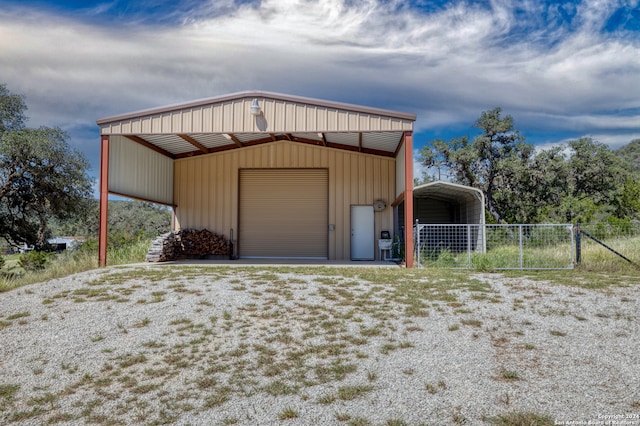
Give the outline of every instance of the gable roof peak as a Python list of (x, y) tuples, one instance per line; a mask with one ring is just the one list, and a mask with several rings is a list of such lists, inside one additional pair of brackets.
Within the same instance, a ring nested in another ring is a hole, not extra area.
[(194, 100), (182, 103), (172, 104), (164, 106), (141, 110), (97, 119), (96, 121), (98, 125), (139, 117), (159, 114), (208, 105), (218, 104), (241, 99), (249, 98), (266, 99), (310, 105), (327, 108), (395, 118), (412, 121), (416, 121), (416, 115), (408, 113), (395, 111), (379, 108), (319, 99), (259, 90), (249, 90), (224, 95)]

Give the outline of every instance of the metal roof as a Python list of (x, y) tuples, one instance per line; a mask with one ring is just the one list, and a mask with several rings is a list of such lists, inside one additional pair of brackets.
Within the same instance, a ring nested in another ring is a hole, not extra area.
[[(248, 91), (106, 117), (97, 120), (102, 135), (121, 135), (173, 159), (199, 155), (281, 140), (296, 142), (386, 156), (395, 156), (406, 131), (412, 132), (416, 115), (408, 113), (262, 91)], [(258, 117), (250, 113), (251, 106), (257, 100), (261, 109)]]
[(462, 200), (467, 201), (477, 200), (482, 202), (484, 205), (484, 197), (482, 191), (476, 188), (444, 181), (434, 181), (413, 188), (413, 192), (414, 198), (430, 198), (445, 201), (458, 201)]

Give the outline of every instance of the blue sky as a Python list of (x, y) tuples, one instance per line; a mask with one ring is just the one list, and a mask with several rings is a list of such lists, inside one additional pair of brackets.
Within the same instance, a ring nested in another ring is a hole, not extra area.
[(95, 175), (98, 165), (98, 131), (95, 118), (141, 109), (247, 90), (263, 90), (417, 113), (415, 144), (417, 149), (434, 139), (477, 134), (472, 125), (481, 112), (498, 106), (515, 119), (515, 124), (528, 141), (542, 147), (588, 136), (616, 148), (640, 137), (640, 5), (638, 0), (593, 0), (560, 2), (495, 0), (491, 1), (271, 0), (224, 0), (58, 1), (0, 0), (0, 83), (27, 98), (29, 126), (59, 126), (69, 131), (72, 143), (89, 157)]

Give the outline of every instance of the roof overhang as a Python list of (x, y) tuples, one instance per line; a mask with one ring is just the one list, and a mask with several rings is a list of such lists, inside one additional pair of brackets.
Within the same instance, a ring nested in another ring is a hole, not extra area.
[[(395, 157), (402, 142), (404, 134), (412, 131), (416, 116), (412, 114), (376, 108), (261, 91), (247, 91), (223, 96), (210, 98), (102, 118), (97, 120), (102, 135), (120, 135), (174, 159), (206, 154), (282, 140), (385, 156)], [(258, 115), (252, 114), (251, 108), (256, 100), (261, 108)]]

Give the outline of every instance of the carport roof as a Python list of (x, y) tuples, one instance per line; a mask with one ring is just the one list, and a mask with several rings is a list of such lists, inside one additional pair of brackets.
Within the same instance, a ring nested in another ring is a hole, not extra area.
[[(248, 91), (122, 114), (96, 120), (102, 135), (120, 135), (171, 158), (182, 158), (277, 141), (284, 140), (385, 156), (396, 156), (405, 132), (412, 132), (416, 115), (408, 113), (262, 91)], [(261, 109), (259, 116), (251, 115), (250, 106), (257, 100)]]
[(462, 200), (467, 201), (478, 200), (483, 202), (483, 194), (481, 190), (471, 187), (443, 181), (434, 181), (413, 188), (413, 194), (414, 198), (430, 198), (445, 201)]

